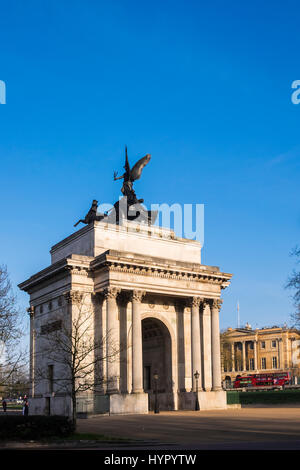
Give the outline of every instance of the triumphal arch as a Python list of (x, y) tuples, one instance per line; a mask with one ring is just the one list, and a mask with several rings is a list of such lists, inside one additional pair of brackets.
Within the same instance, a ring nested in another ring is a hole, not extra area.
[[(77, 394), (77, 411), (91, 413), (147, 413), (154, 408), (154, 400), (158, 400), (160, 410), (194, 409), (199, 405), (200, 409), (226, 409), (226, 395), (221, 386), (221, 374), (219, 320), (221, 304), (221, 291), (229, 285), (231, 274), (222, 272), (218, 267), (201, 264), (201, 247), (198, 241), (177, 237), (173, 230), (153, 225), (149, 211), (140, 220), (133, 217), (120, 217), (113, 221), (106, 215), (96, 213), (95, 205), (82, 221), (85, 226), (52, 247), (51, 252), (51, 265), (18, 286), (30, 294), (30, 339), (31, 413), (70, 414), (72, 405), (69, 394), (61, 390), (56, 383), (61, 370), (43, 351), (43, 337), (45, 333), (60, 328), (59, 318), (72, 318), (78, 310), (78, 303), (84, 299), (85, 304), (93, 313), (93, 338), (105, 338), (103, 361), (94, 373), (102, 378), (97, 387)], [(130, 179), (134, 180), (127, 165), (127, 187), (125, 181), (122, 189), (123, 197), (129, 197), (128, 207), (142, 203), (136, 199)], [(51, 372), (51, 376), (38, 381), (37, 370), (44, 369)]]

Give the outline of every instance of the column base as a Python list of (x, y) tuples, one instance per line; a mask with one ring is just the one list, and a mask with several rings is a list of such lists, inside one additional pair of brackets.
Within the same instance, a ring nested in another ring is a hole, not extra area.
[[(206, 410), (227, 409), (227, 395), (225, 391), (221, 390), (217, 391), (198, 391), (198, 401), (200, 410)], [(184, 410), (196, 410), (196, 392), (186, 392), (179, 394), (179, 409)]]
[(148, 395), (142, 391), (141, 393), (121, 394), (122, 393), (117, 394), (109, 395), (109, 413), (112, 414), (123, 414), (121, 415), (130, 414), (148, 414)]
[(199, 392), (198, 395), (199, 404), (200, 410), (226, 409), (227, 407), (227, 395), (225, 391), (221, 390), (216, 391), (212, 390), (213, 391), (205, 392)]

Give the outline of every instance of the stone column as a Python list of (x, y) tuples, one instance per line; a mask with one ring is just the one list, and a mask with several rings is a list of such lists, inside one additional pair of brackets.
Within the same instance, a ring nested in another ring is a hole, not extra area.
[(231, 371), (234, 372), (235, 372), (235, 343), (233, 342), (231, 346), (231, 360), (232, 364)]
[(106, 346), (103, 341), (103, 338), (105, 338), (105, 331), (103, 323), (103, 314), (102, 310), (104, 297), (102, 293), (92, 293), (91, 297), (94, 313), (94, 346), (95, 344), (94, 359), (95, 363), (94, 368), (94, 374), (95, 392), (101, 394), (105, 394), (106, 390), (105, 386), (106, 378), (106, 366), (105, 362), (106, 350), (105, 351)]
[(205, 300), (203, 303), (203, 310), (201, 315), (203, 332), (203, 343), (202, 347), (203, 351), (203, 378), (202, 385), (205, 391), (211, 391), (212, 385), (212, 369), (211, 358), (212, 360), (211, 353), (211, 313), (209, 303)]
[(257, 340), (254, 340), (254, 366), (255, 371), (257, 371), (258, 367), (257, 366)]
[(202, 299), (199, 297), (193, 297), (191, 300), (191, 329), (192, 351), (192, 384), (193, 384), (192, 388), (195, 393), (196, 389), (196, 381), (194, 375), (196, 371), (200, 374), (198, 382), (198, 391), (202, 390), (202, 386), (201, 355), (201, 347), (200, 324), (200, 314), (199, 309), (200, 303)]
[(132, 393), (143, 393), (143, 364), (142, 341), (142, 332), (141, 315), (140, 308), (142, 299), (146, 292), (138, 290), (134, 290), (132, 293)]
[(220, 341), (219, 318), (219, 311), (221, 307), (222, 302), (220, 299), (212, 300), (211, 307), (211, 333), (212, 355), (212, 390), (217, 391), (222, 389), (221, 384), (221, 368), (220, 345)]
[(26, 310), (29, 314), (30, 318), (30, 368), (29, 372), (30, 376), (29, 380), (30, 382), (30, 394), (33, 398), (34, 396), (34, 379), (35, 365), (34, 361), (35, 351), (35, 339), (34, 320), (35, 307), (31, 306)]
[(244, 341), (242, 341), (242, 367), (243, 371), (246, 371), (246, 342)]
[(278, 367), (279, 369), (283, 369), (284, 367), (282, 354), (283, 344), (282, 338), (279, 338), (278, 341)]
[(104, 289), (103, 293), (106, 300), (106, 334), (107, 378), (108, 383), (107, 388), (107, 394), (119, 393), (120, 369), (119, 355), (120, 355), (119, 323), (118, 312), (118, 308), (116, 299), (120, 289), (113, 287), (109, 287)]

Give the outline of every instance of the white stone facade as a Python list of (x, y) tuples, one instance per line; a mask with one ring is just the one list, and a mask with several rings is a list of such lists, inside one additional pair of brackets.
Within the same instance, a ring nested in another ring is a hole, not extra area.
[[(51, 250), (52, 264), (18, 286), (30, 294), (31, 336), (30, 341), (31, 413), (71, 414), (71, 401), (68, 396), (58, 392), (55, 387), (50, 390), (47, 381), (38, 384), (34, 376), (37, 368), (48, 367), (47, 359), (43, 353), (41, 334), (43, 326), (58, 318), (67, 318), (74, 313), (73, 297), (79, 294), (84, 295), (86, 304), (94, 311), (94, 338), (104, 336), (109, 332), (120, 347), (118, 360), (111, 361), (107, 360), (102, 364), (101, 373), (106, 380), (97, 391), (87, 392), (78, 398), (78, 411), (94, 413), (147, 413), (154, 405), (155, 382), (153, 378), (154, 373), (158, 373), (157, 388), (160, 410), (195, 409), (197, 392), (200, 409), (211, 409), (226, 408), (226, 394), (221, 388), (219, 317), (221, 290), (229, 285), (231, 274), (221, 272), (218, 267), (206, 266), (200, 263), (201, 247), (198, 242), (179, 238), (170, 230), (127, 222), (122, 227), (95, 221), (56, 245)], [(54, 374), (59, 374), (59, 367), (54, 366)], [(106, 345), (108, 353), (111, 346), (109, 341)], [(199, 380), (195, 379), (195, 372), (199, 372)]]

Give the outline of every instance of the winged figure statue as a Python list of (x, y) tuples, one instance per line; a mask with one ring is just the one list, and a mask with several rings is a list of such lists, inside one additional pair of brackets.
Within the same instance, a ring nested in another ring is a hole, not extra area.
[(124, 167), (125, 171), (123, 175), (117, 178), (117, 172), (114, 172), (114, 180), (124, 179), (123, 184), (121, 190), (123, 195), (128, 197), (130, 200), (134, 201), (133, 204), (136, 202), (143, 202), (143, 200), (137, 200), (133, 188), (133, 182), (139, 179), (141, 175), (143, 168), (147, 165), (151, 158), (151, 154), (148, 154), (136, 162), (134, 166), (130, 168), (127, 151), (127, 145), (125, 148), (125, 165)]

